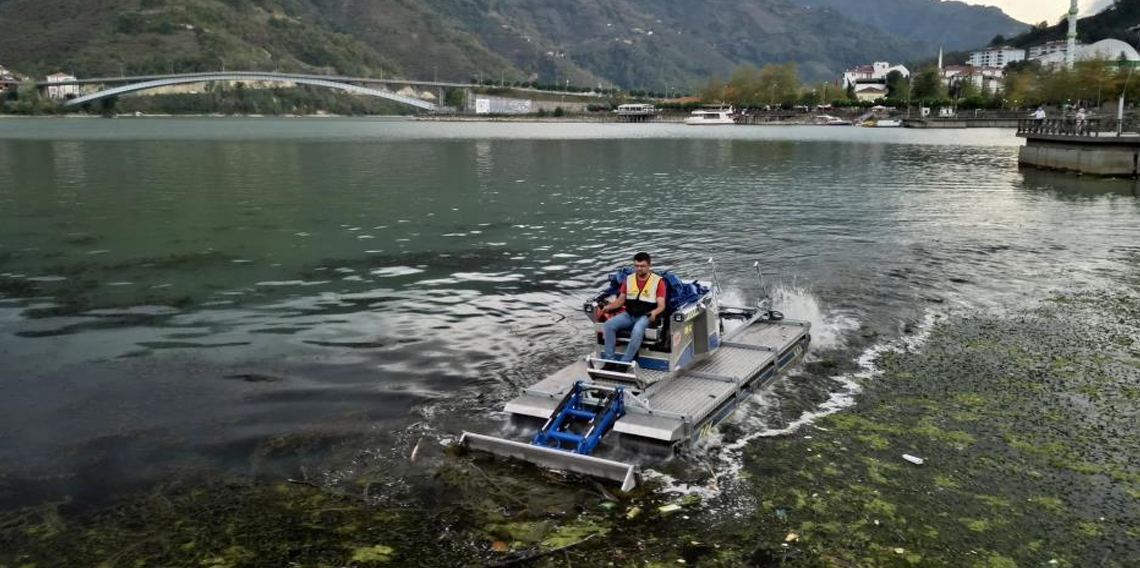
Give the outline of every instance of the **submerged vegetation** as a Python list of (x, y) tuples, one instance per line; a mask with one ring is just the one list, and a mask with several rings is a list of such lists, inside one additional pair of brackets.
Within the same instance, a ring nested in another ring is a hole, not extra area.
[[(1034, 309), (1005, 314), (954, 314), (934, 324), (922, 342), (879, 353), (855, 405), (787, 435), (754, 439), (744, 447), (739, 474), (728, 474), (695, 458), (665, 466), (690, 489), (659, 476), (629, 495), (602, 484), (481, 456), (450, 452), (423, 458), (415, 478), (378, 465), (301, 480), (174, 480), (107, 505), (61, 502), (0, 513), (0, 567), (95, 566), (188, 566), (217, 568), (255, 566), (744, 566), (806, 568), (895, 567), (970, 568), (1085, 567), (1126, 568), (1140, 564), (1140, 434), (1135, 427), (1140, 411), (1140, 282), (1133, 277), (1116, 290), (1058, 295)], [(806, 366), (803, 372), (829, 375), (844, 363), (828, 359)], [(152, 264), (215, 261), (171, 257)], [(0, 477), (0, 490), (11, 491), (13, 480)]]
[[(1133, 566), (1140, 558), (1140, 436), (1133, 427), (1140, 405), (1140, 298), (1128, 295), (1092, 294), (1058, 298), (1034, 312), (1010, 317), (957, 318), (937, 326), (919, 351), (886, 353), (876, 361), (882, 373), (868, 382), (862, 405), (820, 421), (805, 434), (756, 445), (748, 450), (749, 470), (764, 472), (750, 478), (751, 490), (760, 504), (756, 517), (768, 528), (769, 555), (792, 554), (794, 566), (1009, 566)], [(798, 536), (789, 547), (780, 546), (785, 530)], [(919, 467), (902, 459), (904, 454), (926, 458)]]

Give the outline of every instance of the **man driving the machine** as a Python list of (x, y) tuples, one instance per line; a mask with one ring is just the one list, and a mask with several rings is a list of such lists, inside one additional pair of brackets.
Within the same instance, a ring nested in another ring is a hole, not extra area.
[(645, 252), (638, 252), (633, 259), (635, 271), (622, 283), (618, 297), (601, 311), (605, 314), (621, 311), (604, 323), (604, 337), (605, 349), (603, 359), (614, 361), (617, 335), (622, 330), (631, 330), (629, 343), (620, 361), (628, 363), (635, 359), (645, 336), (646, 329), (652, 324), (656, 323), (666, 309), (666, 285), (662, 278), (651, 271), (651, 256)]

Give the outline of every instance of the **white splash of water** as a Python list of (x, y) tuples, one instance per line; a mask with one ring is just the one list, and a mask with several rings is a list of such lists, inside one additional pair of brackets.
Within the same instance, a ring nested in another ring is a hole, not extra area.
[[(850, 332), (858, 329), (860, 324), (854, 315), (848, 312), (837, 310), (824, 310), (818, 297), (808, 288), (794, 283), (780, 283), (770, 287), (769, 296), (772, 301), (772, 309), (782, 312), (787, 318), (811, 322), (812, 328), (812, 349), (816, 351), (828, 349), (836, 349), (844, 346), (844, 337)], [(721, 305), (740, 306), (753, 306), (756, 298), (748, 299), (741, 289), (729, 286), (721, 294)]]
[(853, 314), (836, 310), (824, 310), (818, 297), (809, 289), (793, 283), (779, 283), (769, 290), (773, 309), (783, 312), (789, 318), (809, 321), (812, 325), (812, 345), (815, 350), (842, 348), (845, 344), (844, 339), (847, 334), (858, 329), (860, 324)]
[[(770, 389), (756, 394), (739, 408), (730, 419), (749, 433), (726, 445), (720, 430), (715, 430), (697, 449), (704, 464), (713, 474), (711, 481), (704, 485), (693, 485), (681, 482), (669, 475), (653, 470), (647, 470), (644, 477), (660, 484), (662, 493), (683, 496), (695, 495), (707, 502), (722, 496), (744, 468), (743, 451), (755, 439), (790, 435), (824, 417), (854, 405), (856, 397), (862, 391), (860, 383), (872, 379), (881, 372), (874, 363), (881, 354), (891, 351), (907, 351), (919, 348), (926, 340), (940, 315), (928, 312), (915, 334), (874, 345), (863, 351), (857, 361), (859, 369), (852, 373), (830, 377), (838, 384), (825, 401), (817, 407), (804, 411), (799, 417), (778, 428), (769, 427), (765, 420), (770, 410), (778, 408), (782, 402)], [(818, 316), (805, 309), (805, 318), (813, 322), (813, 338), (818, 334), (825, 337), (829, 331), (838, 345), (842, 344), (842, 326), (851, 325), (852, 319), (828, 314), (819, 309)], [(789, 295), (802, 305), (818, 307), (818, 302)], [(800, 319), (800, 313), (788, 311), (786, 315)], [(794, 381), (796, 374), (791, 374), (785, 380)]]

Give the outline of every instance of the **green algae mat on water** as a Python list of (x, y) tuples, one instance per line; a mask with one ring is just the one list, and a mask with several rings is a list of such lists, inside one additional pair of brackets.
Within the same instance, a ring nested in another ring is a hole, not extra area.
[[(881, 353), (876, 360), (877, 373), (864, 379), (857, 405), (782, 437), (757, 439), (747, 444), (738, 480), (721, 480), (721, 497), (678, 499), (651, 486), (632, 495), (616, 495), (601, 485), (483, 458), (449, 457), (417, 498), (397, 507), (366, 502), (346, 487), (324, 489), (292, 484), (228, 483), (160, 489), (102, 510), (78, 512), (62, 506), (23, 510), (0, 517), (0, 563), (1, 567), (112, 566), (467, 566), (525, 564), (539, 566), (743, 566), (821, 568), (921, 567), (970, 568), (1089, 567), (1124, 568), (1140, 566), (1140, 318), (1140, 298), (1134, 292), (1087, 293), (1055, 298), (1032, 310), (1000, 315), (951, 315), (933, 326), (920, 346)], [(905, 460), (903, 454), (924, 458), (920, 466)]]
[[(802, 433), (750, 446), (745, 471), (764, 472), (751, 477), (749, 487), (759, 505), (754, 518), (767, 545), (758, 554), (779, 566), (904, 566), (1001, 568), (1044, 566), (1140, 567), (1140, 355), (1140, 298), (1134, 295), (1088, 294), (1058, 298), (1031, 312), (999, 317), (953, 317), (935, 326), (918, 350), (886, 352), (875, 361), (880, 374), (868, 379), (858, 405), (820, 421)], [(903, 454), (925, 458), (921, 466), (904, 461)]]

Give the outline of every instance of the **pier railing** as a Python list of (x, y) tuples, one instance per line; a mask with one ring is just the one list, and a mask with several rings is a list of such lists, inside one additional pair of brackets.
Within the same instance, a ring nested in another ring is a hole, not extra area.
[(1073, 118), (1064, 118), (1060, 119), (1019, 119), (1017, 135), (1038, 135), (1084, 137), (1102, 137), (1124, 135), (1136, 136), (1140, 134), (1140, 120), (1130, 119), (1125, 120), (1092, 118), (1080, 120)]

